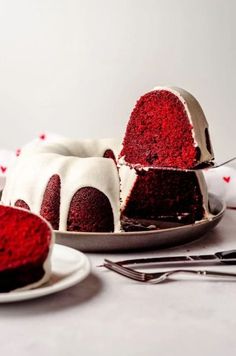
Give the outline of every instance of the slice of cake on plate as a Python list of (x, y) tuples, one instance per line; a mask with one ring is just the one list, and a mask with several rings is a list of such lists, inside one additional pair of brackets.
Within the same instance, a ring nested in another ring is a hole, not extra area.
[(124, 163), (135, 166), (148, 167), (166, 167), (184, 169), (190, 169), (198, 167), (201, 164), (211, 163), (214, 157), (209, 135), (208, 124), (202, 109), (197, 100), (189, 93), (183, 89), (174, 87), (169, 88), (165, 87), (157, 87), (150, 92), (143, 95), (137, 102), (131, 114), (127, 127), (119, 160), (120, 164)]
[(13, 290), (24, 290), (38, 287), (49, 280), (51, 273), (51, 264), (50, 260), (54, 237), (51, 227), (44, 219), (23, 209), (16, 208), (0, 205), (0, 222), (1, 226), (0, 233), (0, 292), (9, 292)]

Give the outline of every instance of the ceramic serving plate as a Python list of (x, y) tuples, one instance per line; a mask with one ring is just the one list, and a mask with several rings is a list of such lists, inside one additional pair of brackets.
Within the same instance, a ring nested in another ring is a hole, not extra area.
[(115, 233), (96, 233), (74, 232), (61, 232), (55, 231), (56, 235), (56, 242), (85, 252), (123, 251), (145, 249), (157, 249), (172, 246), (189, 242), (200, 237), (216, 226), (222, 218), (225, 210), (225, 204), (218, 198), (214, 196), (209, 196), (211, 211), (213, 215), (212, 220), (202, 220), (193, 224), (155, 230)]

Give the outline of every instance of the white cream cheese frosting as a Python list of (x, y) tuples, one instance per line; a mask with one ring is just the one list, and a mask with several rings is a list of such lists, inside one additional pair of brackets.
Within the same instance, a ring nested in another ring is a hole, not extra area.
[(103, 158), (103, 153), (110, 148), (116, 155), (119, 148), (116, 140), (104, 139), (106, 140), (88, 140), (82, 141), (63, 139), (57, 142), (41, 145), (43, 146), (31, 145), (26, 147), (9, 170), (6, 185), (3, 193), (2, 200), (4, 204), (14, 206), (15, 202), (20, 199), (26, 202), (32, 212), (39, 214), (45, 190), (50, 178), (56, 174), (60, 176), (61, 184), (59, 231), (66, 231), (67, 227), (67, 219), (71, 200), (74, 194), (80, 189), (86, 187), (92, 187), (99, 190), (108, 198), (113, 212), (115, 232), (120, 231), (120, 202), (119, 204), (120, 184), (117, 168), (112, 159)]

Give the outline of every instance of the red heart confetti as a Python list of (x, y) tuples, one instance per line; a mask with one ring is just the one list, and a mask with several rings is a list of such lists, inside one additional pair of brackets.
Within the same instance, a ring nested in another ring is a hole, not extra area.
[(17, 149), (15, 153), (17, 157), (20, 155), (21, 151), (21, 149)]
[(223, 177), (223, 180), (227, 183), (229, 183), (231, 178), (230, 176), (226, 177)]
[(46, 139), (46, 135), (44, 134), (40, 134), (39, 136), (40, 140), (45, 140)]
[(4, 173), (6, 172), (7, 168), (8, 167), (0, 166), (1, 172)]

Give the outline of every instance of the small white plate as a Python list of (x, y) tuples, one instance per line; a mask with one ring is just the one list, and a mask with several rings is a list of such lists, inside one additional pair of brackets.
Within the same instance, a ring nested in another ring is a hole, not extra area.
[(5, 303), (16, 302), (40, 297), (55, 293), (68, 288), (80, 282), (87, 277), (90, 271), (90, 264), (88, 258), (82, 253), (74, 249), (64, 246), (55, 244), (53, 248), (52, 257), (52, 272), (50, 280), (45, 284), (35, 289), (28, 290), (24, 291), (14, 291), (7, 293), (0, 293), (0, 303)]

